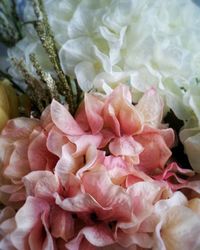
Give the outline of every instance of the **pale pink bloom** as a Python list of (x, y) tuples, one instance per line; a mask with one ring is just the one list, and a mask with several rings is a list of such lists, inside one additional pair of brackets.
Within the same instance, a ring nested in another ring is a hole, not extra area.
[[(91, 146), (95, 147), (100, 150), (106, 150), (108, 154), (118, 157), (128, 157), (132, 160), (132, 164), (137, 166), (148, 174), (153, 173), (155, 169), (160, 168), (162, 169), (171, 155), (170, 149), (173, 145), (174, 141), (174, 133), (172, 129), (165, 129), (161, 123), (163, 110), (163, 104), (161, 99), (155, 89), (151, 89), (147, 91), (136, 106), (132, 105), (132, 100), (130, 92), (127, 86), (120, 85), (108, 96), (99, 95), (92, 93), (86, 93), (85, 97), (78, 110), (74, 119), (66, 108), (54, 100), (50, 106), (50, 114), (53, 125), (49, 133), (47, 144), (49, 150), (60, 157), (59, 165), (67, 165), (66, 172), (75, 172), (82, 167), (82, 160), (88, 149)], [(70, 154), (73, 159), (70, 163), (65, 160)], [(69, 146), (64, 146), (66, 144)]]
[[(167, 212), (168, 207), (173, 207), (177, 205), (187, 205), (187, 200), (183, 194), (178, 196), (172, 196), (172, 192), (166, 182), (155, 181), (152, 179), (136, 182), (126, 189), (117, 185), (113, 184), (105, 167), (97, 164), (88, 171), (84, 171), (79, 177), (69, 173), (61, 182), (58, 176), (49, 171), (32, 171), (22, 179), (28, 196), (24, 205), (19, 210), (14, 218), (15, 226), (7, 235), (7, 246), (13, 246), (18, 250), (33, 249), (43, 250), (50, 249), (57, 249), (61, 250), (66, 249), (109, 249), (109, 246), (114, 249), (133, 249), (137, 250), (150, 248), (154, 246), (156, 241), (160, 241), (160, 239), (154, 238), (152, 234)], [(194, 202), (189, 205), (195, 206)], [(9, 247), (4, 250), (10, 250)]]
[[(27, 197), (25, 203), (18, 211), (14, 219), (15, 227), (7, 232), (7, 244), (20, 250), (36, 249), (40, 250), (85, 249), (112, 249), (141, 249), (152, 248), (155, 244), (155, 238), (160, 243), (159, 228), (157, 238), (153, 237), (153, 233), (158, 226), (162, 224), (163, 215), (159, 213), (159, 202), (164, 201), (173, 196), (171, 188), (174, 183), (169, 179), (172, 175), (173, 169), (168, 168), (165, 172), (164, 167), (172, 154), (170, 150), (174, 142), (174, 133), (172, 129), (167, 129), (161, 124), (163, 108), (163, 103), (155, 89), (147, 91), (137, 105), (133, 106), (130, 91), (126, 86), (120, 85), (108, 96), (87, 93), (74, 118), (69, 112), (68, 108), (53, 100), (50, 106), (44, 111), (40, 120), (19, 118), (10, 122), (1, 135), (0, 142), (4, 151), (0, 153), (3, 164), (2, 178), (5, 182), (0, 189), (6, 196), (5, 202), (23, 200)], [(186, 184), (181, 178), (177, 177), (181, 185)], [(155, 177), (159, 170), (160, 175)], [(25, 168), (20, 168), (22, 163)]]
[[(12, 219), (15, 223), (11, 230), (10, 230), (4, 235), (8, 238), (5, 245), (5, 240), (0, 241), (0, 245), (5, 246), (5, 250), (10, 250), (9, 246), (13, 246), (13, 249), (21, 250), (36, 249), (40, 250), (59, 249), (64, 249), (64, 243), (68, 241), (74, 234), (74, 228), (75, 226), (72, 214), (62, 209), (55, 204), (54, 194), (58, 192), (58, 193), (69, 196), (75, 193), (74, 187), (70, 181), (68, 184), (72, 190), (64, 190), (56, 176), (51, 171), (33, 171), (23, 178), (27, 193), (27, 198), (24, 205), (20, 208), (16, 214)], [(0, 228), (5, 227), (4, 224), (9, 222), (7, 219), (4, 223), (0, 224)]]
[(57, 160), (57, 157), (53, 155), (48, 151), (46, 146), (47, 134), (46, 130), (41, 125), (40, 121), (35, 119), (23, 118), (18, 118), (9, 121), (6, 126), (2, 131), (0, 138), (0, 166), (1, 164), (0, 177), (1, 184), (0, 191), (0, 200), (5, 204), (10, 204), (18, 206), (21, 202), (25, 200), (25, 195), (24, 188), (23, 184), (21, 180), (25, 175), (32, 171), (39, 170), (47, 169), (52, 170), (54, 167)]

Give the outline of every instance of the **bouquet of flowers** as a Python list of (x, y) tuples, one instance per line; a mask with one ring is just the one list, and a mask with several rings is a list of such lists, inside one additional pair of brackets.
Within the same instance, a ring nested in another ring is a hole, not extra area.
[(0, 250), (140, 250), (144, 249), (163, 250), (200, 250), (200, 65), (200, 47), (199, 40), (200, 8), (197, 1), (187, 0), (128, 0), (124, 1), (116, 0), (42, 0), (10, 1), (2, 0), (0, 4), (0, 36), (2, 52), (0, 63), (0, 225)]

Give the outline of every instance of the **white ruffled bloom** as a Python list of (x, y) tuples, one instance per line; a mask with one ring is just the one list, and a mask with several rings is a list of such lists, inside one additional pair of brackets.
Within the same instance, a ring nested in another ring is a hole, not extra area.
[[(166, 1), (160, 0), (100, 0), (96, 1), (90, 0), (47, 0), (44, 1), (49, 20), (56, 39), (62, 68), (66, 74), (76, 77), (82, 89), (86, 91), (94, 87), (101, 91), (110, 92), (111, 88), (121, 81), (127, 82), (139, 93), (143, 92), (152, 85), (157, 86), (165, 97), (167, 106), (171, 108), (177, 116), (186, 123), (191, 116), (196, 116), (197, 121), (196, 128), (200, 129), (200, 104), (199, 99), (200, 83), (195, 80), (200, 78), (200, 8), (191, 0), (170, 0)], [(29, 31), (26, 36), (9, 54), (18, 57), (20, 48), (20, 57), (24, 58), (27, 68), (34, 73), (29, 57), (30, 52), (36, 52), (40, 63), (48, 71), (52, 70), (48, 61), (44, 61), (44, 52), (36, 35)], [(190, 133), (187, 133), (187, 138), (182, 139), (191, 164), (195, 166), (195, 170), (200, 171), (200, 159), (197, 154), (192, 153), (191, 144), (196, 148), (196, 144), (200, 148), (199, 134), (190, 140)], [(137, 94), (134, 99), (137, 100)]]

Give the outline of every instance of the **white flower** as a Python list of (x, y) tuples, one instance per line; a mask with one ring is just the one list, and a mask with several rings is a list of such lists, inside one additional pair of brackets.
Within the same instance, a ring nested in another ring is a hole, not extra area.
[(200, 152), (200, 126), (191, 126), (188, 128), (183, 128), (181, 132), (180, 133), (180, 139), (184, 146), (185, 152), (187, 154), (189, 161), (195, 172), (200, 173), (200, 156), (199, 158)]
[[(73, 15), (66, 25), (66, 31), (68, 38), (62, 45), (59, 53), (63, 69), (66, 73), (77, 77), (81, 86), (84, 90), (88, 90), (94, 84), (98, 89), (101, 85), (103, 78), (102, 72), (106, 72), (109, 75), (113, 75), (117, 72), (129, 72), (129, 83), (139, 91), (143, 92), (151, 85), (156, 85), (166, 97), (167, 105), (173, 109), (176, 114), (180, 119), (187, 120), (194, 106), (183, 101), (190, 90), (190, 85), (193, 79), (200, 77), (200, 46), (199, 42), (200, 34), (200, 8), (190, 0), (184, 0), (180, 1), (176, 0), (165, 1), (159, 0), (154, 1), (150, 0), (106, 1), (96, 1), (86, 0), (80, 2), (75, 10)], [(92, 80), (98, 74), (97, 78), (101, 80), (101, 82)], [(53, 17), (49, 16), (50, 21)]]

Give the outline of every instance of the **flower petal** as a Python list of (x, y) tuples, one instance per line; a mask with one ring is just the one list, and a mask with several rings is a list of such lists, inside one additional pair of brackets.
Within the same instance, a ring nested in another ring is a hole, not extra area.
[(55, 100), (53, 100), (51, 104), (51, 116), (54, 123), (61, 131), (68, 135), (79, 135), (83, 134), (83, 132), (82, 130), (69, 112), (66, 108)]
[(142, 148), (141, 144), (134, 140), (132, 136), (121, 136), (123, 137), (115, 138), (109, 145), (109, 149), (111, 153), (115, 156), (134, 156), (139, 155), (143, 150), (143, 146)]

